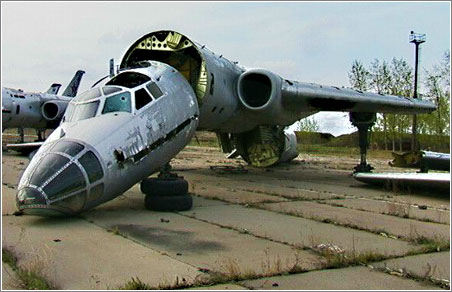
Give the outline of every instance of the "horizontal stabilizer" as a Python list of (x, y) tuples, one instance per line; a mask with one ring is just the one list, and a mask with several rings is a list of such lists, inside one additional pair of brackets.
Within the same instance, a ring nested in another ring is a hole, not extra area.
[(61, 86), (61, 84), (53, 83), (50, 87), (46, 92), (46, 93), (56, 95), (58, 92)]

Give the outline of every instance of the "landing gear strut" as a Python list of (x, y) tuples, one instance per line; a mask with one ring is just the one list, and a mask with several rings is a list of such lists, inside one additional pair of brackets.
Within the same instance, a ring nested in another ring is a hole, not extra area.
[(38, 139), (37, 138), (37, 142), (43, 141), (46, 140), (42, 138), (45, 137), (45, 128), (44, 130), (38, 129), (36, 131)]
[(24, 129), (21, 127), (18, 128), (18, 133), (20, 137), (20, 143), (24, 143)]
[(350, 116), (350, 121), (352, 125), (358, 128), (359, 139), (359, 143), (361, 159), (360, 164), (354, 167), (354, 173), (361, 172), (371, 172), (372, 169), (374, 169), (371, 165), (367, 163), (366, 157), (367, 153), (367, 149), (369, 148), (369, 131), (371, 127), (375, 124), (376, 118), (376, 113), (358, 112), (352, 112), (348, 115)]

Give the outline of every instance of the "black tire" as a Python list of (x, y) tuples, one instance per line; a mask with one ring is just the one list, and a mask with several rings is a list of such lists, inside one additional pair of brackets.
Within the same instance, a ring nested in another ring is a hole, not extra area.
[(146, 195), (145, 200), (145, 205), (146, 209), (156, 211), (166, 211), (164, 212), (173, 211), (183, 211), (190, 210), (193, 204), (193, 200), (191, 195), (169, 196), (164, 196)]
[(188, 183), (185, 179), (181, 178), (146, 178), (141, 182), (140, 186), (141, 192), (147, 195), (156, 196), (180, 196), (187, 195), (188, 191)]

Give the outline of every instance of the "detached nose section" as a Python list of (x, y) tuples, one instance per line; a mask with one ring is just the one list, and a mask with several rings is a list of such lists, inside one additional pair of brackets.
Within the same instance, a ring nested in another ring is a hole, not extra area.
[(55, 142), (45, 143), (40, 150), (33, 158), (21, 179), (16, 197), (17, 208), (27, 214), (46, 216), (50, 216), (73, 215), (83, 210), (86, 204), (88, 199), (98, 198), (102, 196), (103, 192), (103, 170), (98, 158), (89, 147), (76, 142), (64, 140), (59, 140)]

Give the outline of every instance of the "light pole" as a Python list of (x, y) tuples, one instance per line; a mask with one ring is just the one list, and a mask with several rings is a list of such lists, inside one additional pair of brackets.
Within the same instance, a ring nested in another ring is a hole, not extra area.
[[(415, 31), (411, 31), (409, 39), (410, 39), (410, 42), (415, 44), (415, 70), (414, 87), (414, 91), (413, 98), (418, 98), (418, 73), (419, 53), (419, 48), (420, 44), (425, 42), (426, 40), (426, 35), (424, 34), (418, 34), (413, 32)], [(413, 151), (418, 150), (417, 147), (417, 141), (416, 137), (417, 127), (417, 116), (413, 115), (412, 129), (412, 133), (411, 150)]]

